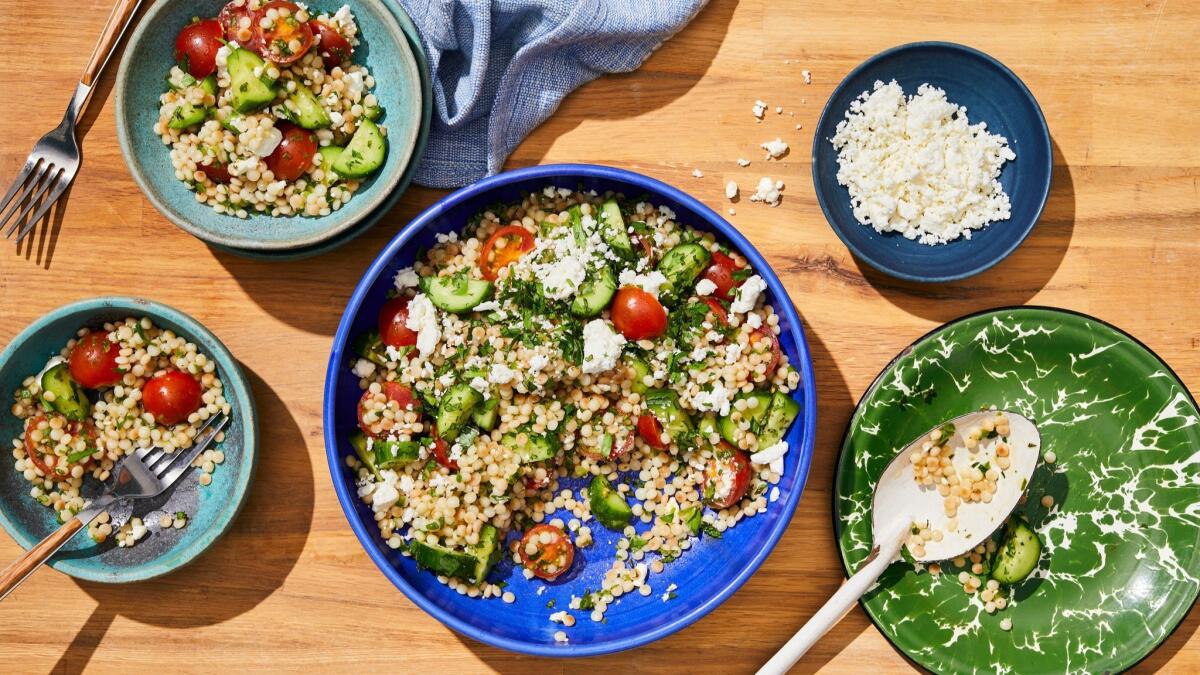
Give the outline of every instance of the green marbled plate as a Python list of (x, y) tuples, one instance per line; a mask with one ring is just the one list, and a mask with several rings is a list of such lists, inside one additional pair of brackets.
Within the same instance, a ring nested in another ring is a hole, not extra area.
[[(834, 517), (840, 550), (847, 570), (856, 569), (870, 550), (870, 502), (875, 479), (904, 444), (943, 420), (991, 404), (1029, 416), (1039, 424), (1044, 450), (1056, 452), (1057, 463), (1036, 468), (1027, 503), (1018, 508), (1040, 534), (1044, 548), (1037, 570), (1011, 591), (1012, 605), (993, 615), (986, 614), (976, 596), (966, 595), (952, 573), (934, 577), (905, 563), (894, 564), (861, 602), (879, 629), (911, 659), (934, 672), (1111, 672), (1128, 668), (1143, 658), (1172, 632), (1193, 604), (1200, 586), (1200, 416), (1194, 399), (1167, 365), (1131, 336), (1088, 316), (1047, 308), (1010, 308), (969, 316), (942, 327), (918, 341), (884, 369), (856, 407), (844, 440), (835, 480)], [(1050, 510), (1039, 503), (1047, 493), (1056, 499)], [(1002, 617), (1013, 621), (1009, 633), (999, 628)]]

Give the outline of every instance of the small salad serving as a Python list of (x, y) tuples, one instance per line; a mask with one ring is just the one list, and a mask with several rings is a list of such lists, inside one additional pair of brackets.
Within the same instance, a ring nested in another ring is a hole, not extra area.
[(518, 202), (484, 211), (395, 276), (395, 287), (378, 317), (379, 331), (359, 335), (352, 369), (363, 391), (349, 464), (358, 479), (359, 496), (373, 508), (382, 538), (464, 595), (515, 602), (515, 594), (487, 578), (500, 556), (509, 556), (527, 579), (556, 580), (579, 566), (576, 549), (593, 545), (597, 527), (621, 533), (613, 551), (590, 561), (608, 566), (602, 584), (547, 618), (570, 627), (580, 609), (596, 621), (625, 593), (652, 594), (652, 576), (690, 549), (698, 536), (717, 537), (743, 519), (765, 512), (778, 497), (789, 430), (800, 409), (791, 395), (801, 378), (781, 350), (779, 317), (765, 300), (766, 284), (738, 253), (705, 233), (677, 223), (670, 207), (548, 186)]
[[(134, 450), (156, 446), (170, 453), (191, 447), (204, 421), (218, 412), (231, 413), (214, 362), (198, 350), (197, 345), (169, 330), (160, 329), (147, 318), (131, 318), (103, 325), (101, 330), (82, 328), (40, 372), (26, 378), (15, 393), (11, 413), (24, 422), (22, 433), (11, 442), (16, 471), (32, 484), (29, 496), (58, 513), (59, 521), (66, 522), (87, 505), (82, 489), (85, 480), (108, 481), (116, 462)], [(89, 534), (98, 544), (115, 534), (119, 546), (132, 546), (150, 531), (140, 518), (133, 518), (115, 533), (108, 514), (101, 514), (89, 526)], [(203, 468), (198, 482), (209, 485), (214, 469), (226, 459), (220, 450), (209, 449), (194, 462)], [(161, 517), (172, 527), (183, 527), (189, 516), (181, 512)]]
[(195, 192), (197, 200), (222, 213), (244, 218), (253, 214), (325, 216), (347, 203), (362, 181), (382, 167), (387, 152), (386, 127), (378, 121), (384, 112), (372, 90), (376, 82), (366, 67), (352, 61), (358, 42), (358, 27), (347, 5), (327, 15), (287, 0), (231, 0), (216, 18), (196, 19), (181, 30), (175, 42), (176, 65), (169, 70), (154, 131), (170, 148), (175, 175)]

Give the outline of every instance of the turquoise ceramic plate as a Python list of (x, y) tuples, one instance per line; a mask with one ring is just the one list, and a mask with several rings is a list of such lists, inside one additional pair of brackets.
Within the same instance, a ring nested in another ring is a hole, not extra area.
[(399, 183), (381, 206), (365, 217), (357, 224), (338, 235), (313, 246), (283, 251), (246, 250), (219, 246), (214, 247), (249, 259), (282, 261), (302, 259), (324, 254), (337, 248), (360, 236), (380, 221), (395, 205), (410, 185), (419, 165), (427, 143), (432, 119), (433, 99), (429, 66), (417, 29), (408, 15), (399, 4), (389, 2), (388, 6), (392, 11), (408, 39), (419, 68), (421, 83), (421, 122), (412, 158), (405, 170)]
[(310, 3), (313, 10), (332, 9), (348, 3), (359, 22), (361, 45), (355, 50), (354, 61), (366, 65), (376, 80), (375, 92), (385, 112), (382, 121), (388, 129), (388, 154), (381, 170), (365, 181), (347, 205), (324, 217), (273, 217), (257, 214), (245, 220), (215, 213), (211, 208), (196, 201), (193, 193), (175, 177), (167, 146), (152, 132), (158, 115), (158, 99), (165, 87), (164, 77), (172, 64), (173, 42), (179, 30), (194, 16), (215, 16), (226, 2), (222, 0), (158, 0), (140, 20), (126, 48), (116, 80), (116, 121), (118, 138), (131, 174), (154, 206), (176, 225), (206, 242), (226, 247), (263, 251), (281, 251), (315, 246), (354, 227), (372, 214), (392, 196), (412, 158), (422, 124), (422, 90), (420, 70), (401, 23), (383, 0), (344, 0)]
[[(213, 474), (210, 486), (198, 486), (195, 469), (162, 497), (137, 504), (133, 515), (184, 511), (192, 517), (185, 528), (161, 530), (156, 522), (146, 522), (152, 532), (131, 548), (116, 548), (115, 537), (98, 546), (84, 532), (76, 536), (49, 563), (51, 567), (76, 578), (112, 583), (137, 581), (165, 574), (193, 561), (228, 529), (248, 494), (257, 459), (258, 434), (255, 407), (249, 385), (236, 360), (213, 334), (184, 313), (158, 303), (126, 297), (106, 297), (80, 301), (49, 312), (21, 332), (0, 354), (0, 438), (7, 449), (23, 425), (9, 411), (13, 394), (26, 377), (37, 372), (84, 325), (93, 327), (130, 316), (147, 316), (161, 327), (172, 329), (196, 343), (202, 352), (215, 360), (233, 411), (224, 442), (216, 445), (228, 458)], [(0, 461), (0, 525), (26, 550), (59, 527), (54, 513), (29, 497), (30, 484), (15, 472), (13, 456), (6, 451)], [(84, 491), (98, 487), (88, 479)]]
[[(892, 565), (862, 604), (882, 633), (915, 662), (935, 672), (1099, 673), (1124, 670), (1142, 659), (1173, 631), (1195, 601), (1200, 580), (1200, 413), (1192, 396), (1166, 364), (1133, 337), (1097, 319), (1061, 310), (1031, 307), (996, 310), (959, 319), (922, 338), (888, 365), (863, 397), (851, 419), (839, 458), (834, 497), (835, 528), (847, 571), (858, 568), (870, 548), (871, 497), (875, 479), (903, 444), (944, 420), (992, 404), (1034, 418), (1042, 435), (1043, 450), (1056, 453), (1056, 463), (1039, 465), (1029, 485), (1029, 500), (1017, 510), (1035, 527), (1044, 546), (1034, 574), (1010, 590), (1011, 606), (990, 616), (957, 582), (958, 569), (949, 564), (938, 578), (904, 563)], [(1001, 630), (1002, 619), (1012, 620), (1011, 631)], [(1054, 499), (1049, 509), (1041, 504), (1046, 495)]]

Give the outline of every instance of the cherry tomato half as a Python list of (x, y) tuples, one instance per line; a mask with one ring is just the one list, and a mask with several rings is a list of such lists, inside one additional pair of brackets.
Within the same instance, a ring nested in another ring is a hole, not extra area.
[(734, 279), (734, 272), (740, 269), (736, 262), (729, 256), (719, 251), (715, 251), (712, 255), (712, 259), (710, 264), (703, 273), (701, 278), (707, 279), (714, 283), (717, 287), (713, 295), (725, 300), (733, 300), (733, 289), (743, 283)]
[(85, 388), (95, 389), (119, 383), (123, 376), (116, 362), (120, 352), (120, 346), (115, 342), (110, 341), (104, 332), (91, 332), (79, 340), (72, 349), (68, 359), (70, 375), (77, 382)]
[(255, 27), (260, 17), (256, 11), (250, 9), (245, 1), (239, 3), (235, 0), (226, 4), (219, 14), (217, 19), (223, 28), (225, 39), (231, 42), (236, 42), (243, 47), (255, 52), (260, 52), (259, 35)]
[(48, 477), (54, 475), (52, 471), (51, 466), (55, 463), (57, 458), (50, 458), (50, 463), (47, 465), (46, 459), (32, 439), (32, 431), (48, 419), (45, 415), (41, 414), (28, 420), (25, 429), (24, 447), (28, 458), (43, 475)]
[[(290, 64), (300, 59), (311, 47), (315, 39), (312, 29), (308, 22), (302, 22), (297, 18), (300, 8), (294, 3), (283, 0), (274, 0), (263, 5), (258, 12), (258, 19), (254, 24), (260, 43), (260, 51), (263, 57), (277, 64), (284, 65)], [(264, 28), (262, 24), (263, 18), (270, 21), (269, 26)]]
[(342, 65), (351, 59), (353, 48), (351, 44), (337, 29), (322, 21), (315, 20), (308, 22), (316, 37), (318, 52), (324, 61), (327, 68)]
[(304, 175), (313, 165), (313, 160), (318, 150), (318, 143), (315, 133), (288, 122), (279, 122), (276, 126), (283, 136), (282, 140), (272, 153), (264, 161), (277, 180), (293, 181)]
[(216, 53), (222, 46), (221, 41), (224, 35), (224, 30), (220, 22), (214, 18), (189, 24), (182, 29), (175, 40), (174, 57), (181, 67), (197, 79), (204, 78), (216, 71)]
[(760, 341), (767, 341), (772, 355), (767, 367), (766, 374), (769, 377), (779, 365), (781, 358), (781, 348), (778, 338), (769, 327), (764, 325), (755, 330), (751, 335), (750, 339), (752, 345)]
[(159, 424), (169, 426), (185, 421), (188, 417), (199, 408), (202, 402), (202, 392), (200, 384), (195, 377), (178, 370), (171, 370), (150, 379), (144, 386), (142, 392), (142, 401), (144, 409), (152, 415)]
[(611, 307), (611, 316), (613, 324), (626, 339), (633, 341), (658, 337), (667, 330), (667, 317), (665, 309), (655, 296), (644, 290), (635, 286), (625, 286), (618, 290)]
[(652, 238), (648, 235), (639, 235), (637, 238), (641, 248), (646, 258), (652, 263), (654, 259), (654, 252)]
[(486, 280), (493, 281), (498, 277), (499, 270), (516, 261), (525, 253), (535, 248), (535, 241), (533, 235), (523, 227), (515, 225), (511, 225), (500, 228), (487, 240), (481, 250), (479, 265), (483, 276)]
[(449, 456), (449, 447), (445, 441), (438, 436), (435, 426), (431, 431), (431, 436), (433, 440), (433, 455), (436, 462), (440, 465), (452, 471), (459, 471), (459, 464)]
[(520, 541), (519, 550), (523, 565), (539, 578), (552, 581), (570, 569), (574, 559), (575, 546), (566, 533), (560, 528), (547, 524), (539, 524), (528, 530)]
[(750, 461), (745, 453), (722, 441), (716, 449), (716, 456), (710, 461), (705, 473), (704, 494), (711, 507), (719, 509), (727, 508), (739, 502), (746, 493), (749, 486), (751, 475)]
[(230, 182), (231, 178), (231, 174), (229, 173), (227, 164), (219, 163), (214, 157), (210, 164), (199, 164), (198, 167), (209, 179), (217, 183), (226, 184)]
[(716, 298), (710, 297), (701, 297), (701, 301), (708, 305), (710, 309), (710, 313), (714, 315), (721, 326), (728, 326), (729, 324), (727, 311)]
[(647, 444), (656, 449), (666, 449), (669, 443), (662, 441), (663, 431), (662, 425), (652, 413), (644, 413), (638, 418), (637, 425), (638, 433)]
[(549, 474), (541, 478), (537, 478), (534, 474), (531, 473), (524, 476), (523, 481), (527, 492), (539, 491), (549, 487), (550, 483)]
[(585, 457), (598, 461), (611, 461), (628, 454), (633, 447), (635, 433), (632, 429), (619, 439), (598, 430), (593, 434), (592, 438), (600, 443), (576, 443), (576, 452)]
[(408, 346), (415, 345), (417, 341), (417, 332), (407, 328), (409, 297), (397, 297), (386, 302), (380, 311), (379, 320), (379, 328), (382, 341), (385, 345), (398, 348)]
[[(389, 402), (395, 402), (401, 411), (416, 410), (419, 414), (422, 409), (421, 402), (410, 388), (397, 382), (384, 382), (383, 387), (383, 392)], [(377, 435), (364, 420), (366, 410), (365, 403), (373, 399), (374, 394), (367, 390), (360, 399), (357, 410), (359, 426), (363, 433), (370, 436)]]

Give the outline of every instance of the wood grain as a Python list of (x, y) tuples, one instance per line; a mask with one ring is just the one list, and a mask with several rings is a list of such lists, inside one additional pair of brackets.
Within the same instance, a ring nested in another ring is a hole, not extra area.
[[(172, 226), (145, 201), (128, 175), (114, 137), (110, 68), (84, 121), (84, 164), (66, 206), (27, 248), (0, 250), (0, 342), (55, 305), (104, 292), (144, 295), (188, 311), (219, 335), (250, 371), (264, 422), (262, 462), (250, 502), (229, 535), (191, 567), (157, 581), (120, 588), (78, 583), (49, 570), (39, 572), (0, 607), (0, 669), (9, 672), (280, 670), (475, 672), (753, 672), (841, 582), (830, 524), (830, 487), (836, 450), (852, 404), (894, 353), (939, 323), (973, 311), (1005, 304), (1038, 303), (1085, 311), (1129, 329), (1166, 359), (1193, 390), (1200, 386), (1200, 244), (1194, 227), (1200, 214), (1200, 62), (1195, 53), (1200, 4), (1175, 0), (1063, 2), (980, 0), (953, 2), (712, 0), (696, 20), (633, 74), (602, 78), (575, 93), (514, 153), (509, 167), (559, 161), (597, 162), (635, 169), (681, 187), (724, 212), (723, 182), (735, 177), (745, 188), (764, 174), (786, 180), (785, 198), (777, 209), (742, 201), (732, 219), (778, 270), (807, 324), (819, 385), (820, 427), (809, 484), (788, 532), (761, 570), (735, 596), (694, 626), (639, 651), (584, 661), (547, 661), (511, 655), (456, 635), (412, 605), (379, 574), (355, 541), (330, 490), (321, 435), (321, 390), (331, 336), (353, 285), (385, 241), (441, 192), (412, 189), (383, 223), (350, 247), (308, 262), (265, 264), (214, 252)], [(1025, 245), (1004, 263), (977, 278), (934, 288), (892, 281), (857, 265), (826, 224), (813, 196), (808, 160), (812, 128), (831, 89), (857, 63), (889, 46), (925, 38), (961, 41), (990, 53), (1015, 70), (1038, 96), (1055, 143), (1055, 185), (1044, 218)], [(0, 10), (0, 34), (20, 35), (30, 49), (7, 49), (0, 58), (0, 90), (9, 94), (0, 116), (0, 181), (16, 173), (34, 141), (58, 119), (111, 6), (110, 0), (6, 0)], [(857, 608), (796, 669), (802, 672), (911, 671)], [(1138, 671), (1200, 672), (1200, 613), (1194, 611)], [(793, 146), (779, 163), (764, 163), (759, 144), (778, 135)], [(786, 110), (757, 124), (749, 110), (757, 97)], [(18, 557), (18, 546), (0, 536), (0, 562)], [(740, 156), (755, 162), (744, 170), (734, 163)]]

